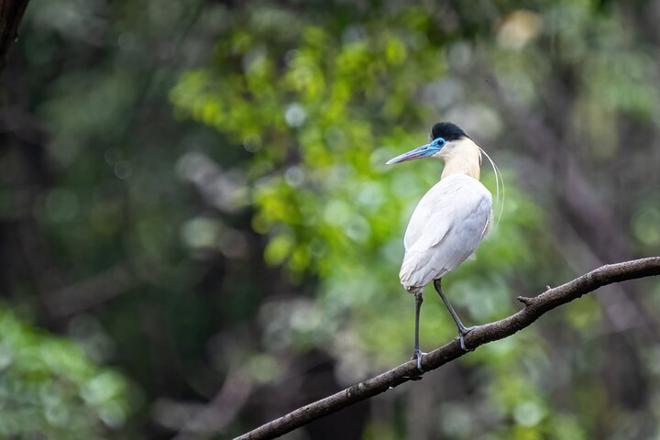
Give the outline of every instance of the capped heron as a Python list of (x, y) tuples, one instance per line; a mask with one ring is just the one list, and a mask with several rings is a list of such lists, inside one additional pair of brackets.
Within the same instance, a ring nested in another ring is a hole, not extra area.
[(422, 372), (422, 354), (419, 343), (419, 323), (424, 287), (432, 282), (454, 321), (458, 330), (461, 349), (466, 350), (464, 338), (473, 328), (465, 326), (443, 292), (441, 281), (443, 276), (456, 268), (474, 252), (487, 232), (492, 220), (492, 195), (479, 180), (482, 149), (458, 126), (449, 122), (441, 122), (434, 125), (431, 131), (431, 142), (389, 160), (388, 165), (416, 159), (429, 158), (442, 159), (445, 164), (440, 180), (422, 197), (412, 214), (404, 236), (405, 253), (399, 276), (402, 286), (415, 297), (415, 322), (413, 359), (417, 359), (417, 369)]

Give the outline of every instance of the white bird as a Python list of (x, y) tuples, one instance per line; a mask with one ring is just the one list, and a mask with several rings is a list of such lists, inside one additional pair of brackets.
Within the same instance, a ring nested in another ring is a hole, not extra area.
[(465, 326), (443, 293), (441, 285), (442, 277), (456, 268), (474, 252), (487, 232), (492, 220), (492, 195), (479, 180), (482, 149), (459, 127), (449, 122), (442, 122), (434, 125), (431, 132), (431, 142), (389, 160), (387, 165), (422, 158), (435, 158), (444, 160), (445, 164), (440, 180), (421, 199), (413, 212), (404, 237), (405, 254), (400, 272), (400, 279), (404, 288), (415, 296), (415, 334), (413, 359), (417, 359), (417, 368), (421, 372), (422, 353), (419, 344), (419, 320), (424, 287), (432, 282), (457, 326), (461, 349), (466, 350), (464, 338), (473, 328)]

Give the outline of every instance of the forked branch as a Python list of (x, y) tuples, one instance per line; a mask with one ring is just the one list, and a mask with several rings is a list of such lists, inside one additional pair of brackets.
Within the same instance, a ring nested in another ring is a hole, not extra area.
[[(481, 345), (507, 337), (530, 325), (546, 312), (580, 297), (608, 284), (650, 276), (660, 275), (660, 256), (640, 259), (602, 266), (558, 287), (548, 289), (534, 297), (517, 297), (524, 305), (523, 309), (501, 320), (478, 326), (465, 337), (465, 345), (471, 349), (475, 349)], [(327, 397), (299, 408), (238, 437), (239, 440), (269, 439), (277, 437), (309, 423), (314, 420), (393, 388), (415, 377), (417, 373), (415, 361), (410, 361), (372, 378), (365, 380)], [(460, 347), (457, 339), (423, 356), (422, 368), (427, 372), (436, 369), (466, 354)]]

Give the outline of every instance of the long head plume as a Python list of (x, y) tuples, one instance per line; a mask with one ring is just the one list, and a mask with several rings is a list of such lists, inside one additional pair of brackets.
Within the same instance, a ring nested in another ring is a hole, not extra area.
[(502, 174), (499, 168), (488, 154), (479, 146), (481, 153), (485, 155), (490, 163), (495, 175), (496, 183), (496, 197), (498, 204), (496, 215), (496, 225), (498, 225), (500, 221), (503, 214), (505, 193), (504, 182)]

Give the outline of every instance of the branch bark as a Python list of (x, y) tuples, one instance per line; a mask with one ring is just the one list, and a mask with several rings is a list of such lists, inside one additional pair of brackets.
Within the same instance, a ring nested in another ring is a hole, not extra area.
[(0, 70), (4, 69), (5, 59), (8, 51), (11, 44), (17, 39), (18, 35), (17, 30), (29, 0), (0, 0)]
[[(524, 305), (523, 309), (501, 320), (478, 326), (465, 337), (465, 345), (473, 350), (484, 344), (505, 338), (530, 325), (545, 313), (563, 304), (570, 302), (603, 286), (617, 282), (651, 276), (660, 275), (660, 256), (656, 256), (602, 266), (558, 287), (548, 289), (534, 297), (517, 297)], [(401, 365), (379, 375), (353, 385), (332, 395), (297, 409), (238, 437), (234, 440), (250, 440), (274, 438), (307, 424), (314, 420), (386, 391), (415, 378), (417, 369), (415, 361), (409, 361)], [(436, 369), (466, 354), (460, 347), (457, 339), (425, 355), (421, 365), (426, 372)]]

